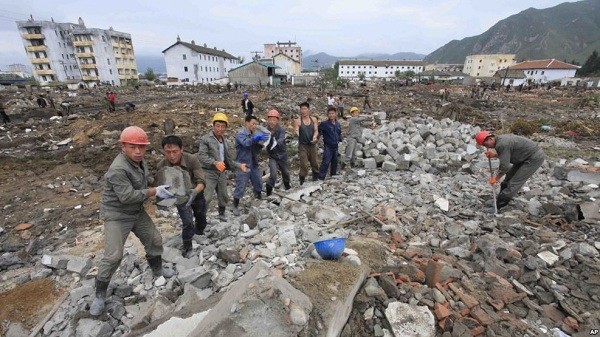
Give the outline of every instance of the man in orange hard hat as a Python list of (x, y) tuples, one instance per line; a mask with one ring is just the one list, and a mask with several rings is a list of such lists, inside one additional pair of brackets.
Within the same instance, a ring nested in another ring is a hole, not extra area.
[(136, 126), (131, 126), (124, 129), (120, 136), (121, 152), (113, 161), (105, 175), (105, 184), (101, 203), (100, 214), (104, 222), (105, 248), (103, 257), (98, 266), (98, 273), (96, 279), (96, 296), (90, 308), (90, 314), (97, 316), (103, 312), (107, 289), (111, 278), (119, 266), (123, 256), (125, 242), (130, 232), (134, 233), (144, 246), (148, 263), (152, 270), (154, 276), (173, 277), (174, 271), (163, 268), (161, 256), (163, 252), (162, 237), (144, 208), (145, 201), (154, 196), (165, 199), (175, 197), (168, 191), (169, 185), (162, 185), (155, 188), (149, 186), (151, 178), (144, 157), (149, 140), (147, 134), (140, 128)]
[[(489, 177), (489, 183), (495, 186), (504, 176), (504, 179), (501, 184), (501, 189), (496, 202), (497, 209), (499, 210), (507, 205), (516, 195), (525, 183), (538, 169), (543, 163), (545, 159), (545, 154), (538, 144), (524, 137), (512, 134), (507, 134), (496, 136), (488, 131), (482, 131), (476, 134), (475, 139), (477, 144), (493, 150), (487, 150), (485, 154), (487, 158), (498, 158), (500, 163), (497, 175)], [(494, 207), (486, 209), (486, 212), (493, 213)]]
[(218, 202), (218, 217), (221, 221), (226, 222), (227, 218), (225, 214), (227, 203), (229, 199), (227, 191), (227, 177), (225, 170), (235, 171), (238, 168), (246, 173), (247, 169), (246, 164), (241, 164), (234, 161), (230, 158), (227, 144), (224, 135), (229, 123), (227, 115), (218, 111), (213, 117), (212, 122), (214, 128), (201, 138), (199, 144), (199, 157), (205, 176), (205, 187), (204, 192), (206, 203), (206, 209), (208, 209), (216, 191)]
[(290, 189), (290, 179), (289, 164), (287, 146), (285, 139), (286, 135), (285, 129), (279, 124), (280, 120), (280, 114), (277, 110), (273, 109), (267, 112), (267, 128), (271, 133), (271, 141), (267, 146), (267, 150), (269, 157), (269, 167), (270, 175), (266, 185), (266, 192), (267, 196), (271, 195), (277, 179), (277, 173), (281, 171), (282, 178), (285, 189)]

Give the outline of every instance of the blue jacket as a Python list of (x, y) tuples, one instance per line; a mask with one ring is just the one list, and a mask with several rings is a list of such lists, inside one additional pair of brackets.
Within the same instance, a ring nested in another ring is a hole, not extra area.
[(338, 147), (338, 143), (342, 141), (341, 126), (338, 121), (333, 122), (326, 120), (318, 124), (319, 136), (323, 136), (324, 145), (330, 147)]
[[(285, 140), (286, 134), (285, 130), (281, 125), (277, 125), (274, 130), (269, 129), (271, 132), (271, 137), (272, 141), (267, 145), (267, 150), (270, 158), (277, 159), (286, 159), (288, 155), (287, 152), (287, 146)], [(272, 144), (273, 140), (276, 140), (277, 144), (274, 148), (271, 149)]]
[(258, 168), (258, 156), (263, 146), (253, 141), (252, 138), (255, 135), (249, 131), (247, 127), (241, 127), (237, 133), (235, 138), (236, 150), (236, 162), (241, 163), (245, 163), (251, 168)]

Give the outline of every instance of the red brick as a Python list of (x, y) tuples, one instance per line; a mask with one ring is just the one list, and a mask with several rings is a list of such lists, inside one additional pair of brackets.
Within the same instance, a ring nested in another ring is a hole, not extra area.
[(426, 281), (426, 274), (422, 271), (419, 269), (418, 268), (412, 276), (410, 280), (418, 282), (423, 283)]
[(471, 330), (471, 336), (477, 336), (484, 333), (485, 332), (485, 328), (483, 326), (479, 326)]
[(486, 326), (490, 325), (494, 323), (493, 319), (480, 307), (476, 307), (471, 310), (471, 316), (484, 326)]
[(240, 256), (240, 258), (243, 262), (246, 259), (249, 253), (249, 251), (247, 247), (242, 247), (239, 254)]
[(453, 317), (446, 317), (439, 321), (438, 325), (444, 332), (448, 331), (452, 331), (452, 329), (454, 325)]
[(572, 329), (576, 331), (580, 330), (579, 329), (579, 324), (576, 319), (570, 316), (563, 318), (563, 322), (569, 326)]
[(442, 264), (438, 262), (433, 260), (429, 260), (425, 272), (425, 281), (428, 287), (434, 288), (436, 283), (440, 282), (440, 276), (442, 269), (443, 265)]
[(469, 309), (474, 307), (478, 305), (479, 303), (474, 297), (470, 295), (463, 292), (458, 286), (453, 283), (450, 283), (449, 286), (450, 288), (461, 300)]
[(402, 274), (400, 274), (396, 276), (396, 282), (399, 283), (406, 283), (411, 281), (408, 275)]
[(511, 284), (510, 287), (502, 285), (498, 283), (494, 283), (491, 287), (488, 293), (493, 299), (502, 300), (506, 304), (512, 303), (527, 297), (527, 294), (523, 293), (519, 293), (515, 292)]
[(499, 311), (503, 309), (504, 307), (504, 302), (501, 300), (494, 299), (488, 298), (487, 301), (496, 311)]
[(404, 241), (404, 239), (401, 234), (397, 232), (393, 232), (391, 236), (392, 241), (395, 243), (403, 243)]
[(451, 311), (448, 308), (443, 305), (439, 303), (435, 303), (434, 306), (434, 312), (437, 319), (440, 320), (447, 317), (451, 315)]

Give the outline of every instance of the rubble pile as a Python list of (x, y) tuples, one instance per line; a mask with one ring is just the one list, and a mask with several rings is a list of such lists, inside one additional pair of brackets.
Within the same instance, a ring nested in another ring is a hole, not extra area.
[[(287, 191), (276, 185), (277, 196), (259, 202), (247, 196), (241, 200), (242, 216), (235, 217), (228, 213), (229, 223), (217, 221), (210, 210), (206, 236), (195, 236), (192, 255), (181, 256), (180, 220), (175, 209), (150, 209), (165, 241), (164, 261), (178, 273), (172, 279), (153, 278), (137, 239), (128, 240), (122, 264), (111, 281), (106, 313), (96, 320), (87, 313), (93, 294), (97, 260), (101, 257), (102, 228), (97, 218), (103, 173), (116, 153), (118, 135), (123, 126), (136, 123), (148, 129), (155, 147), (164, 134), (162, 121), (155, 117), (161, 111), (175, 122), (172, 128), (191, 142), (206, 130), (206, 120), (214, 109), (238, 109), (232, 93), (214, 93), (201, 102), (194, 99), (203, 93), (175, 89), (167, 93), (172, 102), (151, 100), (162, 88), (140, 92), (149, 102), (141, 105), (139, 115), (77, 113), (69, 118), (29, 117), (1, 137), (0, 155), (4, 158), (26, 158), (0, 164), (16, 173), (2, 181), (21, 188), (4, 203), (6, 225), (0, 225), (2, 290), (10, 290), (33, 280), (50, 279), (67, 288), (65, 297), (41, 328), (42, 336), (105, 336), (140, 335), (175, 316), (192, 319), (190, 309), (210, 303), (185, 334), (220, 317), (226, 320), (228, 332), (264, 328), (265, 322), (252, 317), (252, 305), (267, 302), (272, 309), (259, 311), (280, 335), (325, 334), (336, 319), (323, 313), (326, 307), (354, 299), (349, 321), (341, 332), (341, 336), (478, 336), (533, 336), (560, 333), (574, 334), (599, 325), (600, 281), (598, 277), (600, 166), (597, 155), (584, 159), (549, 158), (500, 216), (483, 214), (484, 202), (492, 197), (487, 160), (471, 138), (481, 128), (446, 118), (439, 120), (420, 113), (431, 101), (426, 91), (404, 92), (400, 97), (372, 96), (380, 105), (374, 114), (380, 126), (365, 131), (359, 143), (358, 165), (322, 182), (310, 182)], [(342, 294), (339, 281), (317, 274), (304, 285), (294, 280), (313, 265), (322, 263), (311, 242), (330, 237), (347, 237), (350, 248), (341, 260), (326, 265), (336, 273), (360, 283), (365, 274), (348, 270), (372, 269), (355, 299), (352, 291)], [(259, 93), (265, 104), (294, 112), (298, 101), (318, 96), (310, 89), (299, 89), (290, 94), (279, 88)], [(532, 136), (545, 149), (578, 150), (578, 143), (538, 133)], [(29, 335), (31, 327), (14, 321), (0, 328), (11, 336)], [(356, 245), (363, 237), (383, 244), (384, 249), (376, 264), (368, 245)], [(318, 298), (305, 289), (322, 282), (325, 293)], [(148, 155), (151, 165), (161, 157), (154, 147)], [(84, 105), (94, 103), (83, 95), (77, 97)], [(399, 100), (407, 104), (402, 108), (391, 106)], [(23, 206), (31, 212), (26, 218), (21, 211)], [(31, 161), (26, 170), (17, 169)]]

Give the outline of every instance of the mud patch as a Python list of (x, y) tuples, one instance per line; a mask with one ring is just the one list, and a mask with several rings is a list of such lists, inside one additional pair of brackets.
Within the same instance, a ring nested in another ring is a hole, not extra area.
[[(28, 329), (32, 329), (52, 308), (57, 299), (65, 292), (55, 282), (49, 279), (42, 279), (26, 283), (0, 295), (0, 322), (10, 321), (11, 322), (20, 322)], [(0, 324), (0, 335), (4, 335), (3, 326)]]
[(386, 266), (387, 255), (388, 253), (387, 248), (384, 243), (380, 241), (372, 239), (364, 238), (360, 238), (360, 239), (349, 241), (347, 246), (357, 252), (360, 259), (363, 264), (369, 267), (371, 271), (379, 271)]

